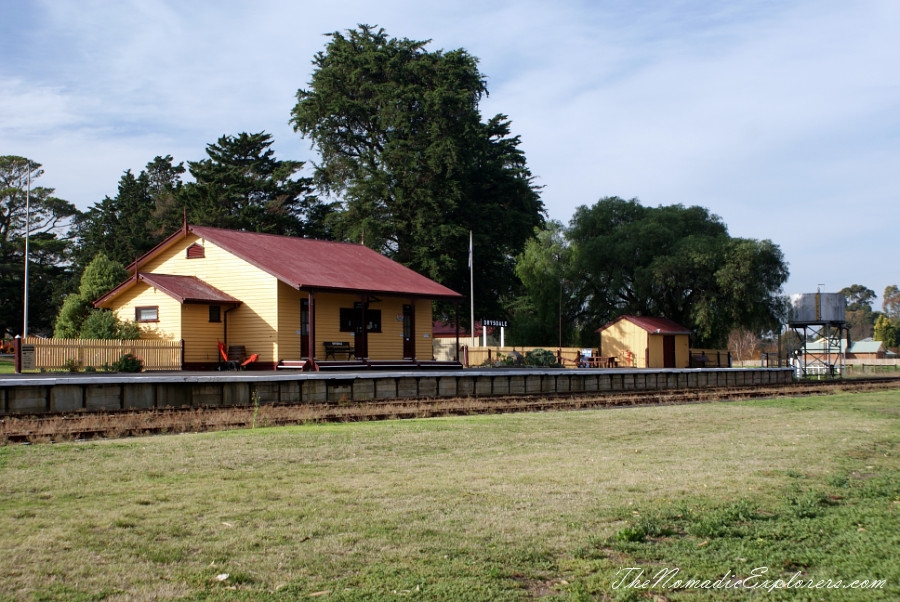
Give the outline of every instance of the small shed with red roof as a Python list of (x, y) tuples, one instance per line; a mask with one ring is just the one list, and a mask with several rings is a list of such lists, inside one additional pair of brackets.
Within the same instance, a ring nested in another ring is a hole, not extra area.
[(95, 302), (95, 306), (113, 310), (121, 319), (138, 321), (143, 337), (184, 340), (184, 368), (197, 369), (213, 367), (220, 361), (218, 342), (243, 348), (247, 354), (259, 354), (255, 368), (273, 368), (279, 365), (303, 365), (315, 369), (322, 360), (341, 360), (363, 364), (381, 361), (429, 362), (432, 358), (432, 300), (459, 301), (463, 296), (362, 245), (186, 225), (128, 267), (133, 276)]
[(600, 336), (600, 356), (617, 357), (619, 366), (626, 366), (644, 368), (688, 368), (690, 364), (690, 330), (666, 318), (623, 315), (608, 323), (597, 330)]

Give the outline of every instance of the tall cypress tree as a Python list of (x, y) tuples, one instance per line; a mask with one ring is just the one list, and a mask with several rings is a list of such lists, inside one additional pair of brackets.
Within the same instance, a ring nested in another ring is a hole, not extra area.
[(488, 92), (475, 58), (464, 50), (426, 51), (428, 42), (391, 38), (383, 31), (362, 24), (358, 29), (331, 34), (326, 50), (318, 53), (313, 62), (315, 70), (308, 90), (299, 90), (291, 121), (296, 131), (309, 138), (322, 157), (314, 175), (320, 188), (340, 199), (342, 209), (332, 219), (335, 235), (344, 239), (365, 244), (458, 291), (468, 290), (467, 248), (469, 230), (474, 232), (477, 307), (480, 312), (499, 313), (500, 302), (515, 286), (513, 259), (543, 219), (544, 209), (519, 146), (520, 139), (510, 134), (510, 121), (501, 114), (483, 123), (477, 105)]

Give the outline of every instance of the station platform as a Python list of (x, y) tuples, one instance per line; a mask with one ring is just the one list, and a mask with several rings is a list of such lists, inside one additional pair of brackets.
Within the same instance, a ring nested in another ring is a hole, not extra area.
[(789, 368), (643, 369), (614, 368), (547, 369), (470, 368), (455, 370), (413, 370), (299, 372), (151, 372), (132, 374), (32, 374), (6, 375), (0, 378), (0, 415), (122, 410), (173, 407), (214, 407), (274, 403), (358, 402), (393, 399), (415, 399), (517, 395), (544, 395), (776, 385), (792, 382), (793, 371)]

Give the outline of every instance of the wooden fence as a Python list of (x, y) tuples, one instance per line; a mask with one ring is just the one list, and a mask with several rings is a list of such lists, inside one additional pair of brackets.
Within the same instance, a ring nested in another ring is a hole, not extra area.
[[(728, 368), (732, 367), (732, 358), (730, 352), (724, 349), (700, 349), (690, 348), (690, 368)], [(759, 366), (759, 360), (756, 360), (756, 365)]]
[(126, 354), (132, 354), (142, 360), (144, 371), (161, 370), (178, 370), (182, 369), (183, 353), (183, 341), (151, 340), (102, 340), (80, 339), (45, 339), (28, 337), (22, 341), (23, 361), (33, 348), (33, 365), (23, 365), (23, 369), (48, 370), (80, 370), (91, 369), (102, 370), (104, 366), (110, 366)]
[[(524, 356), (527, 352), (541, 349), (552, 352), (561, 362), (563, 366), (572, 368), (577, 367), (577, 359), (582, 348), (567, 348), (565, 347), (561, 349), (544, 347), (492, 347), (476, 347), (467, 349), (468, 361), (468, 365), (473, 366), (492, 365), (506, 357), (514, 351)], [(461, 355), (460, 359), (465, 366), (467, 364)]]
[[(460, 338), (460, 345), (464, 348), (460, 353), (460, 361), (466, 366), (492, 365), (515, 351), (523, 355), (529, 351), (537, 349), (549, 350), (555, 355), (560, 354), (562, 366), (569, 368), (578, 368), (579, 355), (583, 358), (589, 355), (598, 357), (598, 348), (565, 347), (561, 349), (554, 347), (514, 347), (482, 346), (470, 347), (466, 345), (469, 339)], [(689, 366), (678, 366), (682, 368), (731, 368), (731, 356), (728, 350), (718, 349), (699, 349), (691, 348)], [(448, 360), (455, 359), (455, 339), (434, 339), (434, 358)], [(613, 359), (611, 367), (629, 367), (633, 365), (633, 360), (624, 355)], [(756, 360), (757, 367), (760, 360)]]

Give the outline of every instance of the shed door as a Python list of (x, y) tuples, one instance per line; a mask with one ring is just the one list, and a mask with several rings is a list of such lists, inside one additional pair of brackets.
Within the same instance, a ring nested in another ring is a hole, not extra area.
[(674, 335), (663, 335), (663, 356), (664, 368), (676, 368), (676, 343)]

